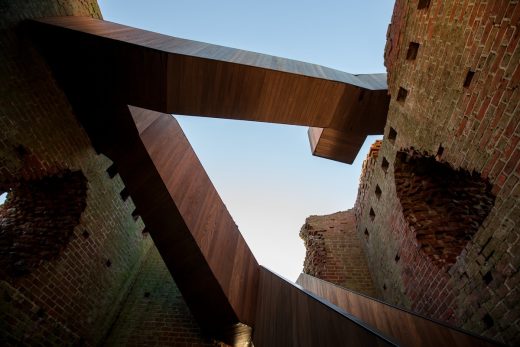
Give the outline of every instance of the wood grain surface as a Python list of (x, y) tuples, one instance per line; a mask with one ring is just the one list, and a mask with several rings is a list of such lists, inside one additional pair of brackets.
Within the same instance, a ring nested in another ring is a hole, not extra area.
[[(52, 38), (52, 43), (74, 57), (87, 57), (96, 66), (89, 78), (96, 79), (100, 84), (110, 80), (122, 103), (166, 113), (258, 121), (329, 128), (363, 136), (382, 133), (387, 115), (389, 100), (386, 84), (386, 74), (355, 75), (313, 64), (163, 35), (118, 24), (86, 17), (56, 17), (42, 19), (33, 23), (43, 40)], [(340, 148), (351, 157), (356, 155), (359, 148), (354, 148), (351, 142), (350, 146), (339, 145), (332, 153), (322, 155), (333, 159)]]
[(398, 341), (399, 345), (412, 347), (419, 346), (431, 347), (446, 346), (499, 346), (500, 344), (448, 326), (381, 302), (306, 274), (302, 273), (296, 282), (307, 290), (343, 309), (366, 323)]
[(259, 294), (256, 323), (253, 340), (255, 346), (286, 347), (294, 346), (298, 347), (377, 346), (393, 346), (397, 344), (376, 330), (362, 323), (342, 310), (304, 291), (300, 287), (261, 267), (260, 273)]
[[(105, 112), (94, 112), (97, 126), (88, 128), (89, 136), (95, 141), (104, 135), (99, 129), (112, 132), (111, 141), (105, 140), (102, 148), (104, 153), (108, 153), (117, 166), (120, 175), (133, 201), (165, 263), (172, 274), (188, 305), (198, 322), (206, 333), (229, 343), (236, 343), (249, 340), (254, 324), (258, 283), (258, 264), (206, 173), (176, 120), (170, 115), (130, 106), (110, 107), (110, 104), (103, 104)], [(107, 123), (108, 116), (114, 120)]]
[(310, 127), (308, 131), (308, 135), (311, 146), (311, 151), (313, 155), (349, 164), (353, 163), (359, 150), (363, 144), (366, 138), (366, 136), (348, 132), (335, 130), (331, 128), (322, 128)]
[[(264, 272), (264, 282), (259, 286), (259, 266), (176, 121), (168, 113), (173, 113), (316, 126), (326, 128), (320, 135), (329, 134), (329, 129), (365, 136), (383, 127), (388, 105), (384, 75), (356, 76), (305, 63), (169, 37), (112, 23), (79, 17), (60, 17), (28, 23), (32, 38), (46, 59), (97, 151), (105, 154), (114, 161), (141, 217), (195, 317), (205, 331), (229, 343), (246, 340), (251, 331), (245, 324), (257, 329), (257, 346), (290, 345), (334, 345), (346, 339), (357, 345), (384, 345), (388, 342), (376, 332), (358, 323), (344, 312), (330, 307), (294, 286)], [(276, 339), (269, 335), (272, 328), (277, 332)], [(292, 318), (298, 324), (287, 326)]]
[[(178, 223), (169, 230), (164, 230), (153, 239), (169, 246), (168, 253), (175, 253), (173, 261), (179, 268), (176, 272), (176, 279), (180, 277), (178, 273), (185, 272), (187, 282), (193, 278), (192, 265), (184, 261), (188, 255), (179, 256), (183, 251), (183, 245), (166, 234), (183, 234), (188, 236), (187, 243), (192, 238), (203, 257), (203, 266), (208, 266), (240, 322), (250, 325), (254, 323), (256, 292), (258, 277), (258, 265), (253, 255), (209, 178), (178, 123), (171, 115), (163, 114), (135, 107), (129, 107), (145, 148), (168, 193), (170, 199), (182, 219), (182, 223)], [(157, 203), (152, 196), (146, 203), (146, 209), (153, 212)], [(148, 226), (147, 211), (140, 210), (141, 215)], [(163, 216), (155, 216), (164, 219), (172, 215), (168, 213)], [(159, 233), (152, 231), (152, 236)], [(205, 295), (209, 296), (207, 290)]]

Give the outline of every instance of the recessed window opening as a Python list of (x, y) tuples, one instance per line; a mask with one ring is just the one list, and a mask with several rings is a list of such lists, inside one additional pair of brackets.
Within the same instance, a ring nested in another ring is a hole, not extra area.
[(370, 210), (370, 214), (369, 214), (370, 216), (370, 218), (373, 222), (375, 218), (375, 216), (376, 216), (374, 211), (372, 207)]
[(482, 319), (487, 329), (489, 329), (494, 326), (494, 322), (493, 318), (488, 314), (490, 313), (486, 313)]
[(493, 278), (492, 273), (491, 275), (491, 271), (488, 271), (483, 277), (483, 279), (486, 285), (488, 285), (492, 282)]
[(382, 191), (379, 186), (380, 185), (376, 185), (375, 192), (377, 199), (379, 200), (382, 194)]
[(382, 168), (385, 173), (389, 172), (388, 171), (389, 165), (389, 163), (385, 157), (383, 157), (382, 162)]
[(397, 99), (398, 102), (404, 102), (406, 99), (408, 92), (405, 88), (401, 87), (400, 87), (398, 92)]
[(464, 88), (468, 88), (470, 86), (475, 73), (475, 72), (470, 69), (471, 70), (468, 70), (467, 74), (464, 81), (463, 86)]
[(390, 143), (395, 144), (395, 139), (396, 141), (397, 134), (396, 130), (391, 127), (390, 128), (388, 136), (388, 139)]
[(410, 42), (409, 47), (407, 53), (406, 60), (415, 60), (417, 56), (420, 45), (419, 43), (414, 42)]
[(114, 178), (117, 174), (118, 173), (117, 166), (114, 164), (113, 164), (108, 168), (107, 168), (106, 172), (107, 172), (110, 178)]
[(430, 5), (430, 0), (419, 0), (418, 6), (417, 9), (424, 9), (429, 7)]
[(130, 194), (127, 188), (125, 187), (120, 193), (121, 198), (124, 202), (125, 201), (129, 198)]

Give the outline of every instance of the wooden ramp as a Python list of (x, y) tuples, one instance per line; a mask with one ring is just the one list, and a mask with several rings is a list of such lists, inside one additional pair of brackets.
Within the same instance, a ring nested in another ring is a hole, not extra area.
[(430, 347), (447, 346), (487, 347), (501, 345), (493, 341), (449, 326), (413, 313), (384, 303), (306, 274), (302, 273), (296, 282), (306, 290), (328, 301), (384, 334), (391, 337), (401, 346), (413, 347), (418, 346)]
[[(87, 69), (90, 82), (99, 86), (109, 84), (122, 103), (166, 113), (257, 121), (308, 126), (334, 129), (335, 134), (347, 133), (349, 146), (337, 136), (328, 136), (322, 141), (318, 141), (313, 154), (332, 159), (351, 163), (361, 146), (359, 138), (364, 139), (367, 135), (382, 134), (386, 120), (389, 101), (386, 83), (386, 74), (355, 75), (317, 65), (251, 52), (172, 37), (88, 17), (57, 17), (41, 19), (32, 23), (39, 42), (45, 42), (45, 50), (57, 60), (67, 55), (68, 60), (61, 59), (61, 64), (74, 65), (76, 69), (75, 74), (82, 75)], [(71, 71), (63, 67), (57, 68), (63, 71)], [(331, 146), (331, 140), (335, 142), (339, 146)]]
[(286, 347), (327, 347), (350, 346), (398, 346), (395, 341), (352, 315), (346, 311), (286, 280), (265, 268), (261, 267), (255, 329), (254, 330), (253, 341), (255, 346)]

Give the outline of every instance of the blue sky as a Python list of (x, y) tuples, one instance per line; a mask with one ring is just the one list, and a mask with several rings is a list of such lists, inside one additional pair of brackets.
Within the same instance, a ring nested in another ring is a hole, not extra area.
[[(353, 207), (357, 192), (361, 164), (374, 137), (368, 139), (353, 165), (347, 165), (312, 156), (304, 127), (180, 116), (176, 116), (227, 207), (259, 262), (291, 280), (295, 280), (301, 271), (305, 254), (303, 243), (298, 235), (306, 217), (312, 214), (328, 214)], [(383, 56), (387, 27), (390, 22), (393, 0), (334, 1), (288, 0), (241, 1), (153, 0), (142, 1), (128, 0), (99, 0), (100, 6), (105, 20), (116, 22), (169, 35), (294, 59), (322, 65), (353, 73), (384, 73)]]

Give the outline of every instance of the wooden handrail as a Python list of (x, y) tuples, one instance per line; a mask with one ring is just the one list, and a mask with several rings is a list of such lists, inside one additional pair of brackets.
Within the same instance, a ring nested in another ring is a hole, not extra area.
[(431, 347), (446, 346), (465, 346), (469, 347), (488, 346), (500, 346), (500, 343), (473, 334), (421, 316), (368, 297), (304, 273), (298, 277), (297, 283), (310, 292), (343, 309), (359, 319), (398, 341), (399, 345), (412, 347), (419, 346)]
[(287, 280), (265, 268), (260, 266), (260, 278), (257, 304), (256, 323), (254, 331), (253, 340), (255, 346), (286, 347), (293, 346), (297, 347), (378, 346), (397, 346), (398, 344), (392, 339), (338, 307), (306, 291), (301, 287)]

